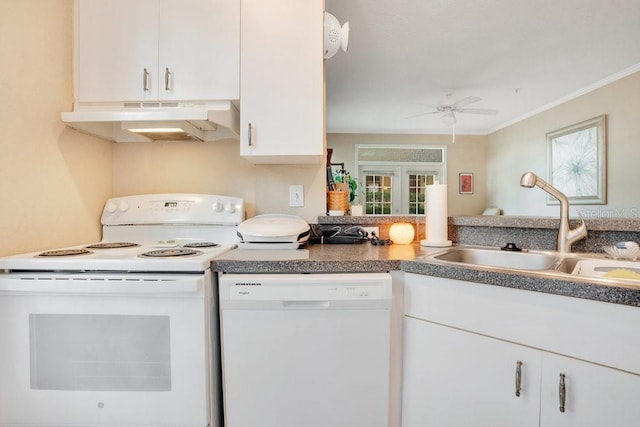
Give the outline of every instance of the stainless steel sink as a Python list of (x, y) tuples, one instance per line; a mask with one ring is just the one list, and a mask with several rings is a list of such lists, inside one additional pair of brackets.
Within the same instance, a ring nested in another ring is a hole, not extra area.
[(470, 248), (452, 248), (442, 253), (434, 255), (433, 259), (443, 261), (473, 265), (522, 270), (549, 270), (553, 269), (560, 263), (561, 259), (557, 255), (543, 252), (538, 252), (524, 251), (520, 252), (512, 251), (505, 251), (498, 249)]
[(562, 257), (561, 261), (555, 266), (554, 270), (558, 272), (563, 273), (572, 274), (575, 269), (576, 265), (582, 260), (589, 259), (581, 257), (574, 256), (568, 257)]
[[(604, 281), (608, 283), (617, 282), (640, 287), (640, 261), (628, 261), (608, 258), (598, 254), (570, 254), (540, 251), (503, 251), (498, 248), (470, 247), (453, 247), (438, 253), (418, 258), (426, 260), (476, 267), (490, 267), (511, 270), (529, 271), (533, 274), (549, 277), (580, 277), (598, 282)], [(608, 272), (617, 270), (614, 275)]]

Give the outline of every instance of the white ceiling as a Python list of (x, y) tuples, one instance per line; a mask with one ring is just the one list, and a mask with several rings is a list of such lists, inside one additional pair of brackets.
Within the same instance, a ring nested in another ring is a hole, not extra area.
[(441, 122), (439, 114), (410, 117), (431, 110), (442, 101), (447, 90), (452, 88), (457, 99), (473, 96), (483, 98), (467, 107), (499, 109), (496, 116), (457, 114), (456, 133), (487, 134), (610, 82), (640, 70), (640, 0), (401, 0), (387, 1), (365, 0), (326, 0), (326, 10), (343, 23), (349, 20), (350, 36), (348, 52), (339, 51), (333, 58), (326, 60), (327, 98), (327, 132), (446, 133), (452, 131)]

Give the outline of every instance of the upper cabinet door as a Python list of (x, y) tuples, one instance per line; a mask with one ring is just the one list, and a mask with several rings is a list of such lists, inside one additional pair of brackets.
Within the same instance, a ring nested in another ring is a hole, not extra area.
[(168, 100), (194, 101), (239, 99), (240, 0), (76, 0), (76, 96), (78, 102), (114, 102)]
[(321, 163), (324, 157), (324, 94), (323, 23), (324, 0), (241, 0), (241, 154), (256, 163)]
[(158, 0), (79, 0), (75, 3), (76, 11), (76, 97), (79, 102), (100, 102), (157, 99), (158, 39)]
[(161, 0), (159, 20), (159, 98), (179, 100), (239, 100), (240, 46), (240, 0)]

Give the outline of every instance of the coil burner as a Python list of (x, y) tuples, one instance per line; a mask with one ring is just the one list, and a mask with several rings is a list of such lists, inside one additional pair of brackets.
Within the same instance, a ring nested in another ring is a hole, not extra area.
[(75, 256), (80, 255), (91, 254), (92, 252), (86, 249), (61, 249), (57, 250), (46, 251), (39, 254), (38, 253), (38, 257), (56, 257)]
[(176, 257), (193, 256), (201, 254), (201, 252), (196, 250), (191, 249), (179, 248), (169, 248), (167, 249), (163, 249), (155, 250), (143, 253), (139, 256), (146, 257)]
[(220, 246), (219, 244), (211, 242), (194, 242), (190, 243), (187, 243), (182, 246), (185, 248), (207, 248)]
[(85, 247), (88, 249), (103, 249), (124, 248), (135, 247), (140, 246), (139, 244), (130, 242), (105, 242), (103, 243), (98, 243), (87, 246)]

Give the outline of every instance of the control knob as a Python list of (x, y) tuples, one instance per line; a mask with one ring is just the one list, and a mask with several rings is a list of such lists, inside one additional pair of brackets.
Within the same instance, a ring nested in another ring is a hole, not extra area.
[(212, 207), (215, 213), (216, 212), (220, 212), (223, 210), (223, 206), (221, 202), (219, 200), (215, 200), (217, 201), (213, 202)]
[(113, 213), (116, 211), (117, 207), (116, 203), (115, 203), (112, 201), (108, 201), (105, 207), (105, 210), (109, 213)]
[(123, 212), (127, 211), (129, 207), (128, 203), (125, 201), (120, 201), (117, 206), (118, 211)]

